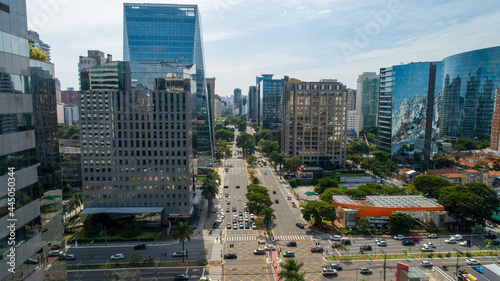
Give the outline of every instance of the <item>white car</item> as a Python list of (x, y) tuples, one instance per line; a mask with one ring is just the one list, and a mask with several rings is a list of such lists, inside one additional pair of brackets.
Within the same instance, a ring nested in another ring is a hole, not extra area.
[(467, 241), (463, 241), (459, 243), (461, 247), (462, 246), (467, 246)]
[(438, 238), (438, 235), (433, 233), (431, 234), (430, 235), (429, 233), (428, 238), (434, 238), (432, 239)]
[(329, 238), (329, 239), (335, 241), (340, 241), (342, 237), (343, 236), (337, 235), (331, 236), (331, 234)]
[(445, 240), (445, 243), (452, 244), (456, 244), (456, 240), (453, 238), (449, 238)]
[(433, 267), (433, 263), (429, 261), (423, 260), (421, 263), (422, 267)]
[(117, 260), (124, 259), (124, 254), (118, 253), (119, 254), (112, 255), (111, 258), (113, 260)]
[(456, 235), (451, 235), (450, 238), (452, 238), (456, 240), (462, 240), (463, 239), (462, 235), (458, 234), (454, 234)]
[(325, 275), (335, 275), (337, 274), (337, 270), (330, 268), (322, 268), (322, 274)]
[(422, 247), (419, 249), (423, 252), (433, 252), (434, 250), (432, 248), (428, 247)]
[(266, 245), (264, 248), (264, 250), (269, 251), (271, 251), (276, 250), (276, 246), (274, 245)]
[(425, 243), (423, 246), (427, 248), (436, 248), (436, 245), (434, 243), (428, 242), (429, 243)]
[(377, 244), (376, 242), (377, 246), (387, 246), (387, 242), (384, 240), (380, 240), (382, 241), (378, 241)]
[(251, 213), (250, 216), (251, 219), (254, 219), (255, 217), (253, 213)]
[(404, 235), (400, 234), (396, 236), (394, 236), (395, 241), (396, 240), (402, 240), (406, 237)]
[(481, 263), (476, 259), (469, 259), (465, 261), (467, 262), (466, 263), (469, 265), (481, 265)]

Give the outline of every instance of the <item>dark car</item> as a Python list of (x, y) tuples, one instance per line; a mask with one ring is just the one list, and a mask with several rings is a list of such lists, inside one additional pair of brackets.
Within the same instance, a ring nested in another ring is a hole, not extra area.
[(297, 243), (294, 241), (290, 241), (292, 242), (289, 242), (285, 245), (288, 247), (297, 247)]
[(276, 194), (277, 193), (276, 190), (273, 190), (273, 194)]
[(277, 198), (275, 201), (276, 204), (279, 204), (279, 200)]
[(283, 253), (283, 257), (295, 257), (294, 252), (292, 251), (287, 251)]
[(351, 245), (351, 243), (350, 239), (348, 239), (342, 238), (341, 241), (342, 244), (347, 245)]
[(230, 254), (225, 254), (224, 257), (224, 259), (237, 259), (237, 255), (234, 253), (228, 253)]
[(372, 250), (372, 246), (370, 245), (362, 245), (361, 247), (360, 245), (360, 250), (367, 251)]
[(229, 195), (227, 192), (225, 195), (226, 198), (230, 196)]
[(315, 248), (311, 248), (311, 252), (314, 253), (323, 253), (323, 251), (324, 251), (322, 247), (313, 247)]
[(342, 270), (342, 268), (343, 270), (342, 265), (336, 263), (332, 263), (328, 265), (329, 268), (337, 270)]
[(245, 229), (249, 229), (250, 227), (249, 223), (247, 222), (245, 222)]
[(485, 236), (486, 239), (496, 239), (497, 237), (498, 236), (494, 233), (486, 233)]
[(237, 189), (241, 188), (239, 187), (241, 186), (236, 186)]
[(228, 186), (224, 186), (224, 188), (230, 188)]
[(302, 229), (306, 228), (305, 227), (304, 224), (300, 223), (296, 223), (296, 226)]
[(410, 245), (415, 245), (415, 242), (414, 242), (410, 240), (404, 240), (400, 243), (403, 243), (401, 244), (405, 246)]
[(146, 244), (139, 244), (134, 246), (134, 250), (142, 250), (146, 249)]
[(498, 240), (493, 240), (492, 243), (492, 245), (496, 246), (500, 245), (500, 241)]
[(183, 274), (178, 274), (175, 276), (175, 280), (182, 281), (189, 280), (189, 275)]

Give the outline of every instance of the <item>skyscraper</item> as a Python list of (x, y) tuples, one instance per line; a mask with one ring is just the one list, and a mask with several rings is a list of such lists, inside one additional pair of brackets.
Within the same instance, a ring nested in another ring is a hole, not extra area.
[(356, 102), (356, 109), (358, 112), (360, 122), (359, 129), (364, 130), (376, 127), (377, 121), (378, 92), (379, 82), (379, 76), (374, 72), (365, 72), (359, 76), (357, 81)]
[[(52, 63), (30, 60), (29, 54), (26, 12), (26, 4), (24, 0), (5, 1), (1, 0), (0, 5), (0, 33), (4, 39), (0, 47), (0, 112), (0, 196), (2, 203), (0, 207), (0, 249), (3, 258), (0, 264), (0, 280), (66, 280), (66, 263), (47, 256), (50, 250), (49, 243), (57, 247), (64, 243), (64, 236), (62, 220), (62, 205), (61, 180), (56, 132), (57, 126), (55, 81)], [(15, 205), (9, 207), (10, 198), (15, 199)], [(14, 264), (8, 263), (13, 256)]]
[(258, 125), (260, 125), (260, 98), (259, 93), (257, 90), (257, 86), (249, 86), (248, 99), (249, 99), (248, 106), (248, 119), (252, 122), (257, 122)]
[(112, 55), (108, 54), (106, 58), (104, 52), (97, 50), (87, 50), (87, 56), (80, 56), (78, 65), (79, 71), (80, 86), (80, 90), (87, 90), (90, 88), (89, 81), (89, 73), (91, 68), (97, 65), (108, 63), (112, 61)]
[(275, 129), (281, 127), (282, 115), (283, 84), (283, 79), (272, 79), (273, 74), (263, 74), (259, 77), (256, 77), (258, 96), (262, 98), (262, 125), (263, 129)]
[(28, 30), (28, 40), (31, 45), (35, 48), (40, 49), (47, 54), (47, 62), (50, 62), (51, 58), (50, 53), (50, 45), (49, 45), (45, 43), (41, 40), (40, 39), (39, 35), (36, 31)]
[(500, 88), (496, 88), (496, 99), (495, 106), (493, 114), (492, 126), (491, 131), (491, 140), (490, 149), (495, 151), (500, 152)]
[(493, 113), (493, 107), (495, 99), (495, 90), (500, 86), (500, 46), (476, 50), (458, 54), (444, 58), (443, 83), (443, 93), (440, 100), (439, 117), (439, 137), (449, 139), (456, 139), (460, 138), (479, 139), (488, 138), (490, 135), (491, 124)]
[(303, 82), (285, 77), (285, 84), (282, 130), (282, 152), (286, 159), (295, 156), (301, 158), (303, 164), (310, 165), (320, 165), (324, 169), (329, 161), (336, 168), (344, 167), (346, 162), (347, 138), (346, 134), (347, 122), (347, 103), (348, 95), (346, 86), (334, 80), (322, 80), (318, 82)]
[(443, 62), (420, 62), (393, 66), (380, 69), (380, 91), (378, 111), (378, 149), (390, 152), (393, 158), (416, 163), (419, 165), (428, 160), (431, 150), (435, 152), (437, 147), (435, 142), (431, 144), (431, 140), (435, 135), (436, 122), (434, 116), (435, 106), (435, 100), (439, 95), (442, 82), (442, 76)]
[(235, 116), (244, 114), (243, 113), (242, 100), (241, 89), (239, 88), (235, 88), (233, 92), (233, 115)]
[(197, 137), (197, 142), (194, 146), (198, 169), (198, 172), (204, 174), (213, 169), (213, 134), (210, 110), (210, 102), (207, 94), (204, 63), (202, 35), (201, 30), (201, 18), (197, 5), (157, 4), (140, 4), (124, 3), (124, 60), (134, 62), (151, 62), (174, 63), (178, 66), (188, 67), (194, 64), (196, 71), (195, 78), (196, 82), (196, 106), (197, 120), (195, 130)]

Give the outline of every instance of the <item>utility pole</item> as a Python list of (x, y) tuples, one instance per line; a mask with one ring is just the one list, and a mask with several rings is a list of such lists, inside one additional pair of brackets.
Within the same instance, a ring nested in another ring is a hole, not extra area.
[(383, 269), (384, 269), (383, 273), (384, 281), (386, 281), (386, 255), (384, 252), (384, 262)]
[(459, 254), (459, 250), (456, 250), (457, 252), (456, 269), (456, 273), (454, 274), (458, 273), (458, 268)]

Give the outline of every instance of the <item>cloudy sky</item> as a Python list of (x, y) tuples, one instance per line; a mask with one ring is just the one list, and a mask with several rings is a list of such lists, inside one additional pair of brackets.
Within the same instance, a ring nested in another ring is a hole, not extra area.
[[(151, 0), (135, 1), (131, 0), (126, 3), (173, 3), (198, 4), (201, 11), (205, 61), (207, 77), (216, 77), (216, 94), (230, 96), (235, 88), (242, 88), (246, 94), (249, 86), (255, 84), (255, 77), (264, 73), (272, 73), (279, 79), (285, 75), (306, 81), (316, 81), (322, 78), (337, 79), (351, 88), (356, 88), (357, 75), (367, 71), (378, 72), (379, 68), (402, 63), (437, 60), (457, 53), (500, 45), (500, 11), (497, 0), (468, 1), (462, 0), (421, 0), (417, 1), (395, 0), (210, 0), (189, 1), (179, 0), (171, 2)], [(123, 55), (123, 0), (27, 0), (28, 26), (39, 33), (42, 40), (50, 45), (52, 60), (56, 68), (56, 75), (61, 81), (63, 90), (67, 87), (79, 88), (77, 71), (78, 57), (86, 54), (88, 49), (97, 49), (113, 55), (114, 60), (121, 60)]]

